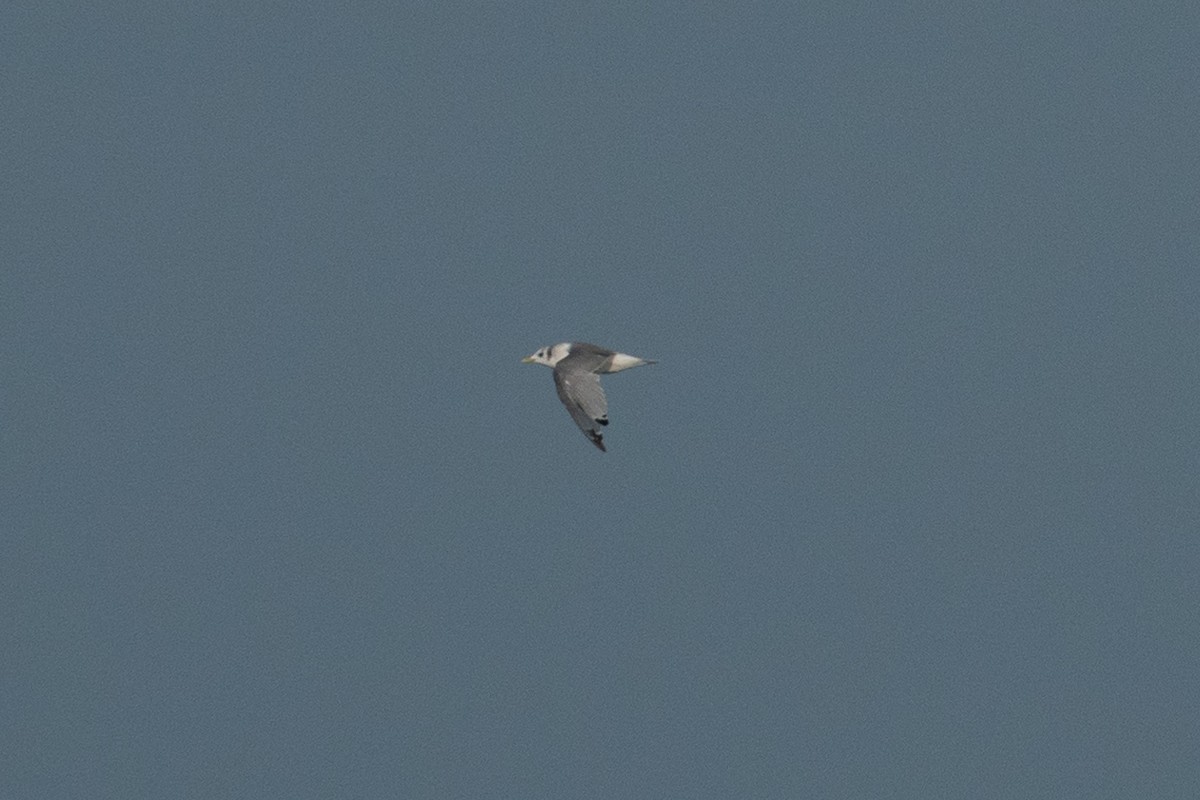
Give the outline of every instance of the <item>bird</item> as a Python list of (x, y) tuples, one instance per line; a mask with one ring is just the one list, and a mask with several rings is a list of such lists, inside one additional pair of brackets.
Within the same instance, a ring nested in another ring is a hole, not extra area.
[(608, 426), (607, 404), (599, 376), (657, 362), (614, 351), (584, 342), (563, 342), (540, 349), (522, 359), (523, 363), (541, 364), (552, 368), (558, 397), (586, 437), (602, 452), (607, 452), (599, 426)]

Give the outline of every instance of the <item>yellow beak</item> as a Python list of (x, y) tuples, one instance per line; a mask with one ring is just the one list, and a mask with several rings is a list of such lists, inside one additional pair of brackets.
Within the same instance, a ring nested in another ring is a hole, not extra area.
[(526, 364), (530, 363), (534, 363), (534, 357), (532, 356), (525, 356), (521, 361)]

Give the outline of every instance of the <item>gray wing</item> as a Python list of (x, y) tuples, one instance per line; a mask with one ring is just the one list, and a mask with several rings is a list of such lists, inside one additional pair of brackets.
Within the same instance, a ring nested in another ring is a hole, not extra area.
[(611, 363), (614, 351), (586, 343), (575, 342), (571, 344), (571, 349), (569, 355), (557, 364), (556, 369), (597, 373), (605, 372)]
[(572, 355), (557, 364), (554, 370), (554, 378), (558, 396), (575, 422), (589, 439), (602, 451), (606, 451), (599, 426), (608, 424), (606, 399), (598, 375), (585, 366), (589, 358)]
[(597, 346), (593, 344), (585, 342), (572, 342), (570, 352), (568, 358), (581, 362), (601, 362), (614, 355), (615, 351)]

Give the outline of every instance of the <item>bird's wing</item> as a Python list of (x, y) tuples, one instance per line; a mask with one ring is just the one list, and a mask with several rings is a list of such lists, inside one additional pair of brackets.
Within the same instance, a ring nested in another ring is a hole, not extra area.
[(614, 355), (615, 351), (585, 342), (572, 342), (570, 346), (569, 358), (577, 359), (581, 361), (594, 359), (600, 362)]
[(598, 425), (607, 425), (607, 403), (598, 375), (586, 368), (581, 359), (572, 356), (559, 362), (554, 371), (555, 386), (559, 397), (575, 422), (589, 439), (602, 451), (606, 450)]

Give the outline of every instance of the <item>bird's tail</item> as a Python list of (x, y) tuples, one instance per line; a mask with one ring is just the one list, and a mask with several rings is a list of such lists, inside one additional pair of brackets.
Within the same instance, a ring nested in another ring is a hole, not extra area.
[(626, 369), (647, 364), (657, 363), (656, 361), (644, 359), (626, 354), (621, 353), (617, 353), (612, 356), (611, 365), (608, 370), (610, 372), (617, 372)]

